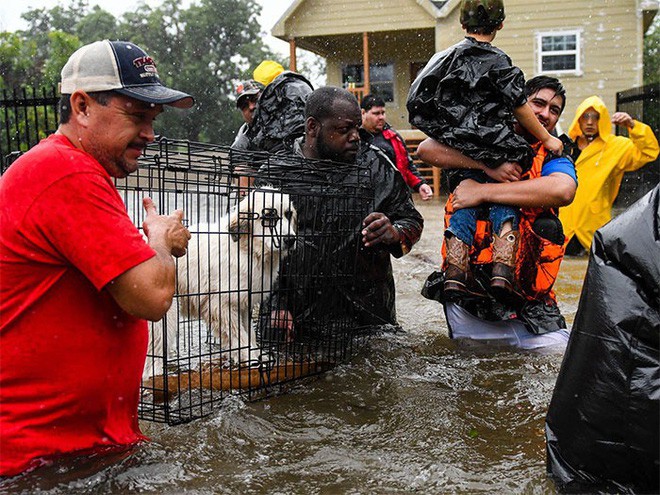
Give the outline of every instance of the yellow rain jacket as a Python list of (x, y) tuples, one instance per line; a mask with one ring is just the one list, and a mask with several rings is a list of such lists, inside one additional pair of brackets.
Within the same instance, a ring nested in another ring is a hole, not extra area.
[(634, 171), (656, 158), (659, 152), (658, 142), (651, 129), (648, 125), (635, 121), (633, 128), (629, 130), (629, 138), (614, 135), (609, 113), (603, 101), (598, 96), (592, 96), (583, 101), (578, 108), (574, 119), (568, 131), (569, 136), (575, 141), (580, 134), (579, 117), (592, 106), (600, 115), (598, 123), (599, 135), (581, 153), (575, 164), (579, 183), (574, 200), (571, 205), (561, 208), (559, 214), (567, 240), (576, 236), (581, 245), (588, 249), (591, 245), (595, 231), (610, 220), (612, 205), (617, 196), (624, 172)]

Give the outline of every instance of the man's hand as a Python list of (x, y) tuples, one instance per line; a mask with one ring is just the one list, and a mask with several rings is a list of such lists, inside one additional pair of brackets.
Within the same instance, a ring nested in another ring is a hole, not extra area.
[(452, 197), (452, 205), (455, 210), (471, 207), (475, 207), (478, 206), (484, 202), (480, 194), (483, 185), (471, 179), (467, 179), (463, 181), (454, 189)]
[(521, 166), (515, 162), (505, 162), (493, 169), (486, 167), (484, 171), (488, 177), (497, 182), (515, 182), (520, 180), (522, 172)]
[(143, 224), (143, 229), (149, 240), (149, 244), (153, 246), (163, 246), (175, 257), (180, 257), (186, 254), (187, 245), (191, 235), (188, 229), (184, 227), (182, 223), (183, 217), (183, 211), (179, 210), (174, 211), (171, 215), (159, 215), (153, 202), (148, 196), (143, 199), (143, 205), (147, 214)]
[(399, 232), (391, 223), (388, 217), (382, 213), (378, 212), (372, 212), (363, 221), (362, 240), (365, 247), (371, 247), (381, 243), (386, 244), (395, 244), (399, 242), (401, 237)]
[(285, 331), (285, 342), (292, 342), (294, 339), (294, 323), (292, 314), (287, 310), (272, 310), (270, 318), (270, 323), (271, 327), (279, 329)]
[(431, 187), (427, 184), (423, 183), (420, 187), (418, 191), (422, 200), (425, 201), (430, 200), (433, 196), (433, 191)]
[(620, 126), (624, 126), (630, 129), (630, 128), (634, 127), (634, 119), (628, 114), (624, 112), (617, 112), (612, 115), (611, 122), (615, 125)]

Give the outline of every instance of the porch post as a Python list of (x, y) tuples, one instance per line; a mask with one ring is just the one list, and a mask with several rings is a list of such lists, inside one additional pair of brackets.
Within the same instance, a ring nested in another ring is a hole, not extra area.
[(296, 45), (295, 38), (290, 38), (289, 42), (290, 54), (290, 59), (289, 70), (295, 72), (297, 71), (296, 56)]
[(363, 56), (364, 78), (363, 84), (364, 88), (364, 95), (370, 94), (370, 82), (369, 59), (369, 37), (367, 32), (363, 32)]

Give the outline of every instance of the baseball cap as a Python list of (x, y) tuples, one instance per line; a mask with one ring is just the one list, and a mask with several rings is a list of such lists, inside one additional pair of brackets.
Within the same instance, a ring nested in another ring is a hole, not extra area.
[(237, 97), (236, 102), (236, 106), (240, 108), (241, 100), (245, 97), (257, 94), (264, 89), (264, 86), (260, 83), (252, 79), (241, 82), (236, 88), (236, 93)]
[(258, 65), (253, 72), (253, 78), (257, 81), (265, 86), (269, 84), (276, 77), (284, 71), (283, 65), (271, 60), (265, 60)]
[(102, 40), (83, 46), (71, 55), (61, 72), (61, 94), (71, 94), (77, 90), (89, 92), (102, 91), (112, 91), (148, 103), (165, 104), (180, 108), (190, 108), (194, 103), (193, 97), (185, 93), (165, 87), (159, 79), (154, 60), (135, 44), (125, 41), (116, 41)]

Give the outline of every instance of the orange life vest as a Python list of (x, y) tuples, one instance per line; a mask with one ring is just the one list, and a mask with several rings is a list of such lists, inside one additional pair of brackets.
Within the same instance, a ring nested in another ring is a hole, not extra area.
[[(543, 212), (551, 212), (557, 216), (557, 209), (531, 208), (522, 208), (519, 226), (520, 238), (515, 271), (517, 287), (527, 300), (544, 300), (549, 299), (556, 303), (555, 295), (552, 289), (556, 279), (564, 253), (566, 241), (561, 246), (539, 236), (533, 231), (532, 226), (537, 217)], [(470, 250), (470, 264), (487, 264), (492, 262), (491, 233), (490, 223), (486, 220), (478, 220), (473, 245)], [(541, 171), (547, 155), (547, 150), (538, 143), (532, 147), (537, 151), (532, 166), (523, 176), (521, 180), (529, 180), (541, 177)], [(453, 211), (452, 202), (451, 193), (445, 207), (445, 214), (444, 221), (446, 230)], [(446, 239), (443, 239), (442, 251), (443, 259), (443, 270), (447, 268), (446, 263)]]

